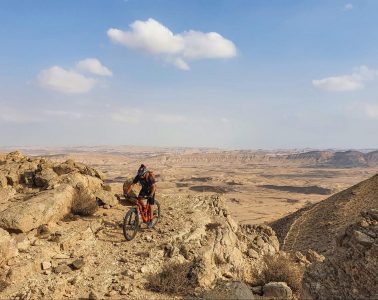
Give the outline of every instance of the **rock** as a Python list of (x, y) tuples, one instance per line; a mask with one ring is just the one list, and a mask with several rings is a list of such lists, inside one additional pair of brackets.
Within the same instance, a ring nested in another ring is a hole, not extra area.
[(253, 249), (249, 249), (248, 252), (248, 256), (251, 258), (255, 258), (255, 259), (259, 258), (259, 255), (257, 251)]
[(2, 188), (6, 188), (7, 186), (8, 185), (6, 176), (2, 173), (0, 173), (0, 189)]
[(106, 204), (102, 207), (105, 209), (110, 209), (111, 207), (111, 206)]
[(55, 255), (51, 258), (56, 259), (68, 259), (71, 257), (68, 255), (63, 253), (59, 253)]
[(83, 259), (78, 259), (74, 261), (70, 264), (70, 265), (73, 270), (77, 270), (81, 269), (84, 265), (85, 263)]
[(214, 300), (212, 299), (224, 300), (235, 299), (242, 300), (255, 299), (255, 298), (249, 286), (248, 287), (245, 283), (236, 281), (234, 282), (218, 281), (213, 289), (206, 291), (203, 295), (203, 299)]
[(263, 289), (263, 293), (264, 297), (270, 298), (283, 299), (292, 299), (293, 296), (292, 291), (287, 285), (285, 282), (271, 282), (269, 283), (264, 285)]
[(16, 151), (8, 153), (6, 156), (5, 160), (8, 161), (18, 162), (24, 159), (25, 157), (20, 151), (16, 150)]
[(90, 300), (96, 300), (100, 299), (98, 296), (94, 291), (90, 291), (88, 298)]
[(40, 173), (36, 173), (35, 175), (34, 182), (37, 187), (43, 188), (45, 189), (53, 185), (55, 180), (59, 176), (51, 169), (43, 169)]
[(102, 203), (103, 204), (111, 206), (116, 206), (118, 203), (118, 201), (114, 195), (114, 194), (108, 191), (104, 190), (97, 190), (99, 191), (95, 191), (94, 194)]
[(45, 261), (41, 263), (41, 266), (42, 270), (46, 270), (51, 268), (52, 265), (50, 261)]
[(53, 269), (53, 271), (54, 273), (59, 274), (66, 274), (71, 272), (71, 268), (67, 265), (65, 264), (61, 264), (57, 266)]
[(325, 258), (324, 256), (311, 249), (308, 249), (305, 255), (307, 260), (311, 263), (319, 262), (323, 262)]
[(255, 286), (251, 288), (251, 289), (254, 295), (255, 294), (262, 296), (263, 294), (263, 286)]
[(52, 221), (56, 221), (60, 219), (69, 212), (71, 203), (74, 195), (74, 187), (64, 184), (53, 190), (47, 190), (39, 193), (31, 199), (18, 203), (0, 212), (0, 227), (16, 231), (27, 232), (43, 224), (46, 224)]
[(13, 237), (11, 237), (9, 233), (1, 228), (0, 229), (0, 266), (7, 262), (10, 259), (18, 255), (18, 251), (17, 248), (16, 243)]

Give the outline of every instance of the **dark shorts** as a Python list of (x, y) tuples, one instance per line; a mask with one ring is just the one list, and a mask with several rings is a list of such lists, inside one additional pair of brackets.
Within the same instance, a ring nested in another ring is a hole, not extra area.
[(138, 197), (145, 198), (147, 198), (147, 203), (151, 205), (154, 205), (155, 199), (155, 192), (152, 197), (149, 197), (150, 193), (150, 191), (143, 189), (139, 192), (139, 193)]

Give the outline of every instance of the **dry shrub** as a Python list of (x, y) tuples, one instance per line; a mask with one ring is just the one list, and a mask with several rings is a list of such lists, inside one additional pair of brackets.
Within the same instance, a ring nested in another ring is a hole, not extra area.
[(154, 291), (162, 293), (170, 294), (174, 294), (187, 295), (193, 293), (196, 286), (196, 282), (195, 277), (192, 273), (192, 267), (190, 263), (169, 263), (171, 264), (164, 265), (160, 273), (151, 275), (148, 277), (148, 281), (147, 288)]
[(302, 277), (303, 277), (304, 268), (294, 261), (291, 257), (287, 255), (280, 254), (275, 256), (271, 255), (265, 255), (264, 260), (265, 266), (261, 274), (261, 279), (265, 284), (271, 282), (286, 282), (288, 286), (292, 289), (295, 294), (300, 294)]
[(96, 199), (87, 189), (80, 187), (75, 190), (75, 192), (72, 204), (71, 211), (73, 214), (83, 216), (89, 216), (93, 215), (96, 211), (98, 207), (96, 200)]

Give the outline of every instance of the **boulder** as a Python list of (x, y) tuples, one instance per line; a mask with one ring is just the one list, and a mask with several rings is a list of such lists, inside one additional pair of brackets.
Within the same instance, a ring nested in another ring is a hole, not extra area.
[(212, 299), (225, 300), (233, 299), (238, 300), (244, 300), (255, 299), (250, 287), (244, 283), (238, 281), (230, 282), (224, 281), (220, 281), (216, 283), (214, 288), (205, 292), (203, 295), (203, 299), (214, 300)]
[(11, 236), (8, 232), (0, 228), (0, 266), (6, 262), (9, 259), (13, 257), (18, 255), (18, 252), (15, 240)]
[(107, 205), (113, 206), (117, 205), (118, 201), (114, 195), (113, 193), (103, 190), (99, 190), (94, 193), (94, 194), (96, 197), (96, 198), (101, 200), (102, 204)]
[(8, 153), (5, 158), (6, 161), (9, 161), (18, 162), (24, 159), (25, 157), (20, 151), (16, 150), (16, 151)]
[(35, 196), (25, 201), (16, 203), (3, 211), (0, 212), (0, 227), (14, 231), (23, 232), (27, 232), (44, 224), (46, 224), (52, 221), (56, 221), (60, 219), (69, 212), (74, 194), (74, 189), (71, 185), (63, 184), (52, 190), (42, 191)]
[(263, 296), (270, 299), (272, 298), (275, 299), (292, 299), (293, 297), (292, 290), (287, 285), (285, 282), (271, 282), (269, 283), (264, 285), (263, 290)]
[(47, 168), (42, 170), (41, 171), (41, 172), (36, 173), (35, 176), (34, 180), (35, 186), (45, 189), (49, 187), (53, 186), (54, 183), (56, 183), (56, 180), (58, 176), (57, 173), (54, 172), (53, 169)]

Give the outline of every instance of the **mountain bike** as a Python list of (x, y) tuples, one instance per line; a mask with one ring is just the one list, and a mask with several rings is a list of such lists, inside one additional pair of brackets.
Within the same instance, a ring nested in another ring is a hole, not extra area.
[[(156, 199), (155, 202), (152, 206), (147, 202), (147, 205), (143, 205), (136, 201), (135, 202), (135, 206), (129, 209), (124, 218), (123, 227), (123, 231), (125, 238), (129, 241), (133, 239), (136, 235), (140, 228), (141, 223), (140, 220), (144, 223), (149, 224), (151, 221), (149, 228), (154, 228), (160, 220), (160, 204)], [(127, 197), (132, 199), (137, 200), (137, 197)], [(150, 216), (151, 209), (153, 209), (152, 214), (152, 219)]]

